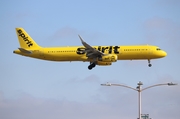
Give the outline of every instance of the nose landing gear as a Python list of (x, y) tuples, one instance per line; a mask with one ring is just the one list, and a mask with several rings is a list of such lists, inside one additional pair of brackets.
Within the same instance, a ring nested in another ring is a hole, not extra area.
[(148, 64), (149, 62), (148, 66), (151, 67), (153, 65), (150, 63), (150, 59), (148, 59)]

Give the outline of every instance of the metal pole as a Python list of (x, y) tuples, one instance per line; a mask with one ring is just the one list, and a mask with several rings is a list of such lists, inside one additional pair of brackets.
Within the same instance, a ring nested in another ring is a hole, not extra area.
[[(138, 96), (138, 100), (139, 100), (139, 119), (141, 119), (141, 90), (140, 89), (138, 91), (139, 96)], [(140, 87), (139, 87), (140, 88)]]
[(137, 85), (138, 85), (137, 89), (138, 93), (139, 107), (139, 119), (141, 119), (141, 85), (142, 85), (144, 84), (140, 81)]

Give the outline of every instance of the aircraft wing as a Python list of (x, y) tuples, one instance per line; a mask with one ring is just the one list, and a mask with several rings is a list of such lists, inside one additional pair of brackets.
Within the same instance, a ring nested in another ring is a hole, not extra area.
[(85, 48), (86, 56), (89, 58), (94, 58), (92, 59), (106, 55), (102, 52), (94, 48), (88, 44), (82, 39), (80, 35), (79, 36), (79, 37), (83, 45), (86, 49)]

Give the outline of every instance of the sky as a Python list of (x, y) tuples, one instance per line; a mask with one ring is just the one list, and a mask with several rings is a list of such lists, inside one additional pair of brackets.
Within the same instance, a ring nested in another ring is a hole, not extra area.
[[(131, 87), (136, 88), (139, 81), (143, 82), (142, 88), (157, 84), (172, 82), (180, 84), (180, 51), (180, 0), (151, 0), (147, 1), (141, 0), (93, 0), (89, 1), (83, 0), (46, 0), (42, 1), (36, 0), (0, 0), (0, 52), (1, 56), (0, 69), (0, 119), (83, 119), (127, 119), (138, 118), (138, 92), (126, 88), (113, 86), (109, 87), (99, 85), (107, 82), (126, 85)], [(39, 45), (44, 47), (63, 46), (78, 46), (82, 45), (78, 37), (79, 33), (87, 43), (91, 45), (139, 45), (146, 44), (155, 45), (167, 52), (167, 56), (161, 59), (151, 60), (152, 66), (150, 69), (148, 66), (148, 61), (119, 61), (110, 66), (98, 66), (91, 71), (86, 68), (90, 63), (76, 62), (56, 62), (46, 61), (25, 57), (19, 55), (13, 54), (13, 50), (17, 49), (19, 45), (15, 31), (15, 27), (23, 27), (29, 34)], [(149, 114), (152, 119), (179, 119), (180, 115), (180, 85), (175, 86), (161, 86), (142, 91), (142, 114)]]

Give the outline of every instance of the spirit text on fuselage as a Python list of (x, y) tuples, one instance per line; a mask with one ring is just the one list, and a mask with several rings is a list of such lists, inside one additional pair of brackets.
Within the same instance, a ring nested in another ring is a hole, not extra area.
[[(93, 47), (96, 49), (104, 53), (105, 53), (105, 50), (108, 50), (108, 54), (113, 54), (111, 53), (118, 54), (119, 54), (119, 48), (121, 47), (117, 46), (99, 46), (97, 47)], [(81, 54), (80, 55), (87, 53), (84, 51), (87, 50), (83, 47), (79, 47), (78, 49), (77, 47), (77, 54)]]

